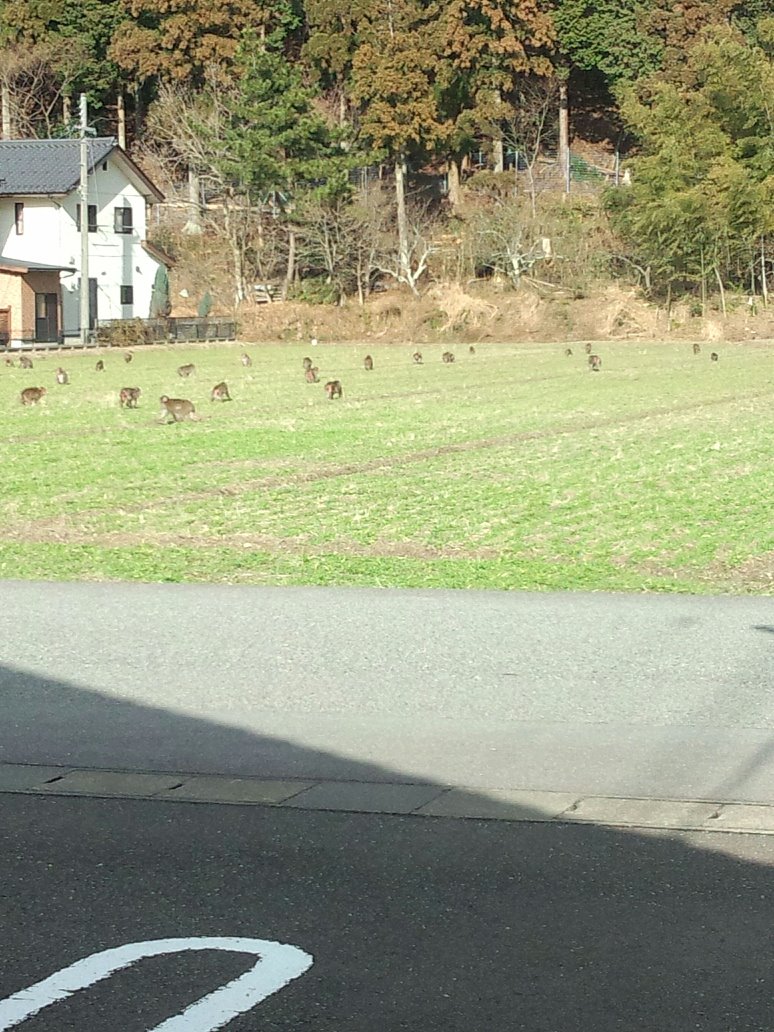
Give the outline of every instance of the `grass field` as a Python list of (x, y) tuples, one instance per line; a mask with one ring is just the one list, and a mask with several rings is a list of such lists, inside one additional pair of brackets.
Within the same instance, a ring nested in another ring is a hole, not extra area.
[[(140, 351), (128, 366), (117, 352), (104, 353), (106, 372), (95, 372), (96, 354), (49, 354), (30, 371), (0, 366), (0, 577), (488, 588), (770, 592), (774, 583), (774, 345), (708, 345), (695, 357), (689, 345), (626, 343), (594, 345), (604, 362), (601, 374), (589, 373), (582, 344), (567, 358), (561, 345), (480, 345), (475, 355), (457, 345), (454, 365), (441, 364), (442, 347), (424, 347), (424, 366), (411, 364), (412, 346), (370, 346), (376, 368), (369, 374), (362, 367), (365, 346), (319, 346), (310, 353), (320, 368), (321, 385), (303, 382), (301, 346), (247, 346), (254, 366), (242, 368), (240, 346)], [(194, 400), (202, 421), (164, 426), (157, 423), (161, 393)], [(117, 396), (121, 386), (140, 386), (143, 392), (138, 410), (119, 410)], [(44, 404), (22, 408), (18, 393), (25, 386), (47, 386)], [(208, 390), (224, 378), (235, 401), (212, 405)], [(344, 401), (327, 401), (321, 382), (341, 378)], [(192, 360), (198, 372), (187, 382), (176, 377), (176, 367)], [(57, 387), (53, 373), (60, 363), (70, 372), (71, 385)], [(721, 361), (708, 360), (714, 346)]]

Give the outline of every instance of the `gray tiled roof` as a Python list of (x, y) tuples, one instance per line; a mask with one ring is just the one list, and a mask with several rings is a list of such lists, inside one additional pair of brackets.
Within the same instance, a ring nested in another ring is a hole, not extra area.
[[(80, 141), (76, 139), (25, 140), (0, 140), (0, 196), (46, 194), (67, 194), (78, 185), (80, 176)], [(118, 144), (113, 137), (89, 139), (89, 166), (90, 170), (105, 159)]]

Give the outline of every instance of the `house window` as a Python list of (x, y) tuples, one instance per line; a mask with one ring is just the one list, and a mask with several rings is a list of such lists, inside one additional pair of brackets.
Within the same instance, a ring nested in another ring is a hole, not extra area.
[(123, 305), (133, 305), (133, 285), (122, 285), (120, 288), (120, 303)]
[(24, 231), (24, 202), (17, 202), (15, 205), (15, 225), (16, 235), (22, 235)]
[(124, 234), (131, 234), (133, 230), (132, 207), (118, 207), (114, 209), (114, 229), (115, 233)]
[[(88, 232), (97, 232), (97, 205), (88, 205)], [(76, 204), (76, 227), (79, 232), (81, 228), (81, 204)]]

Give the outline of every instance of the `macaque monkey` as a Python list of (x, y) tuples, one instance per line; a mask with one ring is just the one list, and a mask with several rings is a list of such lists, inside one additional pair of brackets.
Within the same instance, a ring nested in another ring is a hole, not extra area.
[(602, 360), (600, 356), (595, 354), (590, 354), (588, 359), (588, 363), (591, 371), (600, 371), (602, 367)]
[(241, 357), (241, 362), (244, 367), (252, 367), (252, 359), (248, 354), (244, 353)]
[(451, 364), (455, 361), (455, 357), (453, 353), (449, 351), (443, 353), (442, 357), (442, 361), (447, 364)]
[(313, 366), (306, 369), (305, 374), (305, 379), (307, 383), (318, 383), (319, 381), (318, 373), (319, 371), (317, 367)]
[(211, 395), (211, 402), (218, 401), (224, 402), (232, 400), (230, 396), (226, 381), (217, 384), (212, 388)]
[(710, 357), (712, 362), (716, 362), (719, 360), (719, 356), (717, 352), (712, 352)]
[(163, 394), (160, 399), (162, 409), (159, 421), (166, 423), (170, 421), (177, 422), (195, 418), (195, 407), (190, 400), (170, 398)]
[(178, 375), (182, 378), (186, 378), (191, 376), (191, 374), (195, 372), (195, 365), (192, 363), (188, 363), (190, 364), (182, 365), (177, 369)]
[(303, 357), (302, 364), (305, 371), (311, 368), (313, 364), (311, 358), (307, 357)]
[(701, 349), (700, 344), (696, 342), (694, 343), (693, 344), (693, 353), (694, 355), (698, 355), (700, 353)]
[(32, 360), (29, 356), (25, 355), (21, 355), (19, 359), (19, 364), (20, 368), (29, 369), (33, 369), (33, 364)]
[(95, 369), (99, 372), (105, 371), (104, 361), (100, 359), (96, 363)]
[(570, 357), (574, 354), (573, 353), (572, 349), (568, 347), (569, 348), (566, 348), (564, 352), (565, 356)]
[(372, 356), (367, 355), (364, 360), (364, 367), (366, 371), (370, 371), (374, 369), (374, 364)]
[(126, 351), (123, 356), (125, 363), (130, 364), (133, 359), (133, 353), (130, 351)]
[(37, 404), (47, 392), (46, 387), (30, 387), (21, 391), (21, 403), (24, 405), (30, 405)]
[(417, 351), (413, 353), (412, 357), (415, 364), (423, 364), (423, 357), (421, 352)]
[(14, 365), (13, 359), (7, 356), (5, 358), (5, 365), (11, 367), (15, 366)]
[(586, 353), (590, 355), (592, 351), (592, 343), (588, 342), (584, 345), (585, 351)]
[(137, 408), (139, 399), (141, 394), (141, 389), (137, 387), (126, 387), (121, 389), (119, 394), (120, 407), (131, 408)]
[(69, 384), (69, 377), (66, 371), (62, 367), (58, 367), (56, 371), (56, 382), (61, 385), (65, 385)]
[(341, 382), (337, 380), (326, 382), (325, 387), (325, 391), (329, 399), (332, 400), (337, 397), (342, 399), (343, 395)]
[(476, 350), (474, 346), (470, 345), (468, 351), (469, 349), (469, 354), (474, 355), (476, 354)]

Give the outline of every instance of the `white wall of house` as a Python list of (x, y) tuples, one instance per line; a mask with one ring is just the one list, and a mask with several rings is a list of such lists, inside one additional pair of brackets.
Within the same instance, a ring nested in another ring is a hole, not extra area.
[[(148, 318), (152, 289), (159, 263), (142, 248), (141, 243), (146, 237), (146, 201), (139, 189), (130, 183), (111, 155), (89, 175), (89, 204), (97, 207), (97, 230), (89, 233), (89, 278), (97, 281), (97, 319)], [(66, 196), (52, 197), (0, 197), (0, 245), (4, 257), (72, 268), (73, 272), (61, 272), (63, 329), (66, 335), (79, 333), (80, 234), (77, 228), (76, 213), (80, 198), (77, 189)], [(128, 234), (115, 232), (115, 208), (132, 208), (132, 231)], [(16, 233), (15, 202), (24, 203), (23, 233)], [(122, 304), (121, 286), (132, 289), (132, 304)]]

